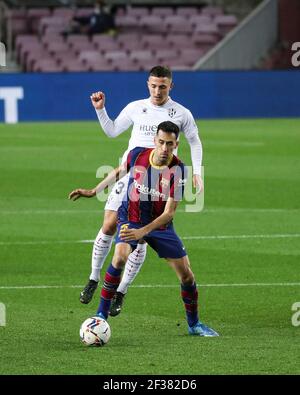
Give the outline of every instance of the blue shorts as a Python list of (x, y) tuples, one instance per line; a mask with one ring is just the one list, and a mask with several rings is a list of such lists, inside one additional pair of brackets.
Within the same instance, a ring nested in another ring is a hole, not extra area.
[[(180, 239), (177, 235), (174, 229), (172, 224), (169, 224), (166, 229), (160, 230), (155, 230), (146, 235), (143, 239), (155, 250), (160, 258), (171, 258), (178, 259), (183, 257), (187, 255), (185, 248)], [(119, 233), (122, 225), (127, 224), (131, 228), (137, 229), (143, 227), (143, 225), (131, 222), (120, 222), (117, 226), (117, 232), (115, 240), (116, 244), (119, 243), (124, 243), (124, 241), (120, 239)], [(126, 243), (130, 244), (133, 250), (137, 247), (138, 241), (134, 240)]]

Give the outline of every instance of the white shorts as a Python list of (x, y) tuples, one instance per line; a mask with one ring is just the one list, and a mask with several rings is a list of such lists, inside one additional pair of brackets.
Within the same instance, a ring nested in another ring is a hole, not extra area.
[(111, 192), (108, 197), (105, 207), (105, 211), (106, 210), (118, 211), (118, 210), (122, 203), (123, 199), (126, 195), (129, 179), (129, 173), (128, 173), (122, 178), (116, 182)]

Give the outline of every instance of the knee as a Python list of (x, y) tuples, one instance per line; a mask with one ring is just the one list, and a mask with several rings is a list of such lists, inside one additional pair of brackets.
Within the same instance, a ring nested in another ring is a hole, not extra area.
[(114, 255), (113, 260), (112, 262), (114, 267), (118, 269), (122, 269), (124, 267), (127, 260), (127, 259), (124, 255), (120, 254), (116, 254), (118, 255)]
[(108, 218), (110, 219), (105, 219), (102, 226), (102, 232), (107, 235), (111, 235), (112, 237), (116, 231), (116, 221), (112, 218)]
[(193, 272), (191, 272), (190, 270), (182, 274), (181, 279), (181, 283), (184, 285), (193, 285), (195, 281), (195, 278)]

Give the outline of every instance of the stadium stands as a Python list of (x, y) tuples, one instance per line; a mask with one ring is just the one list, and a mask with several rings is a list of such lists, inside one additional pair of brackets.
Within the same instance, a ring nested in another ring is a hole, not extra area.
[(207, 6), (203, 7), (186, 6), (178, 7), (140, 7), (118, 8), (115, 14), (115, 20), (116, 30), (110, 34), (96, 34), (92, 36), (80, 34), (66, 35), (66, 29), (74, 16), (85, 16), (93, 12), (91, 8), (74, 9), (70, 8), (37, 8), (25, 10), (15, 10), (7, 13), (6, 18), (14, 28), (12, 32), (14, 39), (16, 58), (24, 71), (63, 71), (130, 70), (145, 70), (149, 69), (149, 63), (154, 64), (160, 62), (179, 70), (191, 69), (200, 58), (232, 29), (239, 23), (235, 15), (225, 15), (220, 7)]
[(278, 41), (276, 44), (264, 58), (258, 68), (267, 69), (265, 70), (288, 69), (293, 68), (292, 61), (291, 61), (293, 54), (292, 47), (293, 43), (300, 41), (300, 2), (297, 0), (280, 0), (278, 12), (279, 12), (279, 29)]

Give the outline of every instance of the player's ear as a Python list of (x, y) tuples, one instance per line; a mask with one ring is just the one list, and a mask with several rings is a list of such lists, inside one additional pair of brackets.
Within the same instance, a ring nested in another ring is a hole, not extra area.
[(170, 90), (172, 90), (173, 89), (174, 85), (173, 81), (172, 83), (171, 81)]

